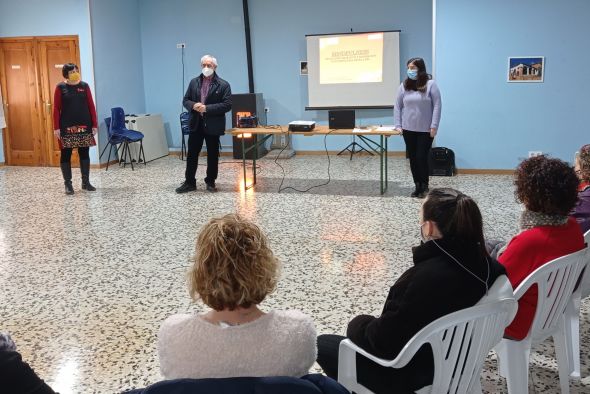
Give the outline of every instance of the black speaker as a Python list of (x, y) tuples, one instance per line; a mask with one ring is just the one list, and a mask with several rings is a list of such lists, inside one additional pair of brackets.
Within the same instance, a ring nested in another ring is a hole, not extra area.
[[(264, 101), (261, 93), (247, 93), (243, 94), (232, 94), (232, 127), (236, 129), (239, 125), (239, 118), (256, 116), (259, 124), (261, 119), (264, 119)], [(242, 139), (233, 135), (233, 159), (243, 159), (242, 146)], [(246, 159), (260, 158), (268, 153), (267, 149), (262, 145), (250, 151), (246, 155)], [(252, 134), (252, 136), (244, 139), (246, 149), (254, 145), (255, 142), (263, 138), (263, 135)], [(247, 133), (247, 127), (243, 131)]]
[(328, 114), (329, 114), (329, 129), (355, 129), (355, 110), (330, 110)]

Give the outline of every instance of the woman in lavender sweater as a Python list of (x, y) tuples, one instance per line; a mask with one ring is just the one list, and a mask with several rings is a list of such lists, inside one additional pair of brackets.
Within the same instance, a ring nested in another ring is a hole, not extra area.
[(438, 129), (441, 113), (441, 94), (431, 75), (427, 73), (423, 58), (413, 58), (407, 61), (407, 77), (400, 86), (394, 110), (394, 120), (396, 129), (402, 130), (403, 135), (410, 161), (410, 165), (415, 187), (412, 197), (424, 197), (428, 191), (429, 179), (428, 154)]

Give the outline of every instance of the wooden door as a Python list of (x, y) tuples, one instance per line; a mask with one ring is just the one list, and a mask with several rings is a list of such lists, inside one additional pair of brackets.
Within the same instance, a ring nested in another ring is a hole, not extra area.
[(5, 106), (5, 112), (7, 127), (4, 133), (6, 160), (8, 165), (44, 165), (45, 157), (42, 147), (42, 141), (39, 95), (37, 80), (34, 44), (32, 40), (0, 40), (0, 83), (3, 89), (2, 93)]
[[(63, 64), (71, 62), (80, 65), (78, 36), (50, 36), (46, 37), (24, 37), (0, 39), (0, 83), (5, 104), (5, 114), (8, 125), (4, 134), (6, 159), (8, 165), (58, 166), (60, 153), (58, 142), (53, 133), (53, 98), (55, 86), (63, 80), (62, 69)], [(76, 150), (74, 152), (71, 164), (75, 165), (79, 162)]]
[[(41, 101), (43, 108), (43, 133), (45, 137), (46, 144), (44, 147), (47, 157), (47, 165), (54, 166), (59, 166), (60, 151), (57, 139), (53, 134), (53, 103), (55, 87), (60, 82), (65, 81), (62, 72), (62, 68), (65, 63), (76, 63), (80, 68), (78, 42), (77, 37), (66, 36), (58, 38), (38, 38), (39, 70), (40, 81)], [(80, 162), (75, 148), (72, 157), (72, 166)]]

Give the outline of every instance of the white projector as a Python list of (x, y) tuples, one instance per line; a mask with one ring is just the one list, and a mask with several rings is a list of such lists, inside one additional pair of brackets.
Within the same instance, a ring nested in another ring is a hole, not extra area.
[(315, 122), (313, 121), (293, 121), (289, 123), (289, 131), (312, 131), (315, 127)]

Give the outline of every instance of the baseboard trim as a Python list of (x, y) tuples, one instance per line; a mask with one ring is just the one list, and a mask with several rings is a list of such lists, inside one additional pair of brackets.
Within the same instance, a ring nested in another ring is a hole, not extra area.
[[(223, 152), (224, 151), (220, 152), (220, 154), (221, 157), (228, 157), (233, 156), (233, 152)], [(171, 156), (175, 156), (180, 157), (181, 155), (181, 151), (169, 151), (169, 155)], [(200, 156), (203, 157), (207, 156), (207, 153), (203, 151), (203, 152), (200, 153)]]
[[(98, 164), (91, 164), (91, 168), (95, 169), (99, 169), (106, 168), (107, 164), (107, 163), (102, 163)], [(118, 160), (111, 160), (108, 164), (110, 166), (116, 164), (118, 164)]]
[(457, 169), (457, 174), (464, 174), (487, 175), (514, 175), (515, 171), (516, 170), (504, 169)]
[[(322, 155), (326, 155), (326, 150), (310, 151), (296, 150), (295, 155), (303, 156), (306, 155), (315, 156)], [(388, 157), (405, 157), (405, 151), (388, 151)], [(356, 152), (353, 154), (361, 156), (370, 156), (370, 154), (366, 152)], [(337, 155), (341, 150), (336, 151), (328, 151), (328, 155)], [(350, 152), (346, 153), (343, 152), (342, 155), (350, 154)], [(377, 154), (371, 151), (372, 154)]]

